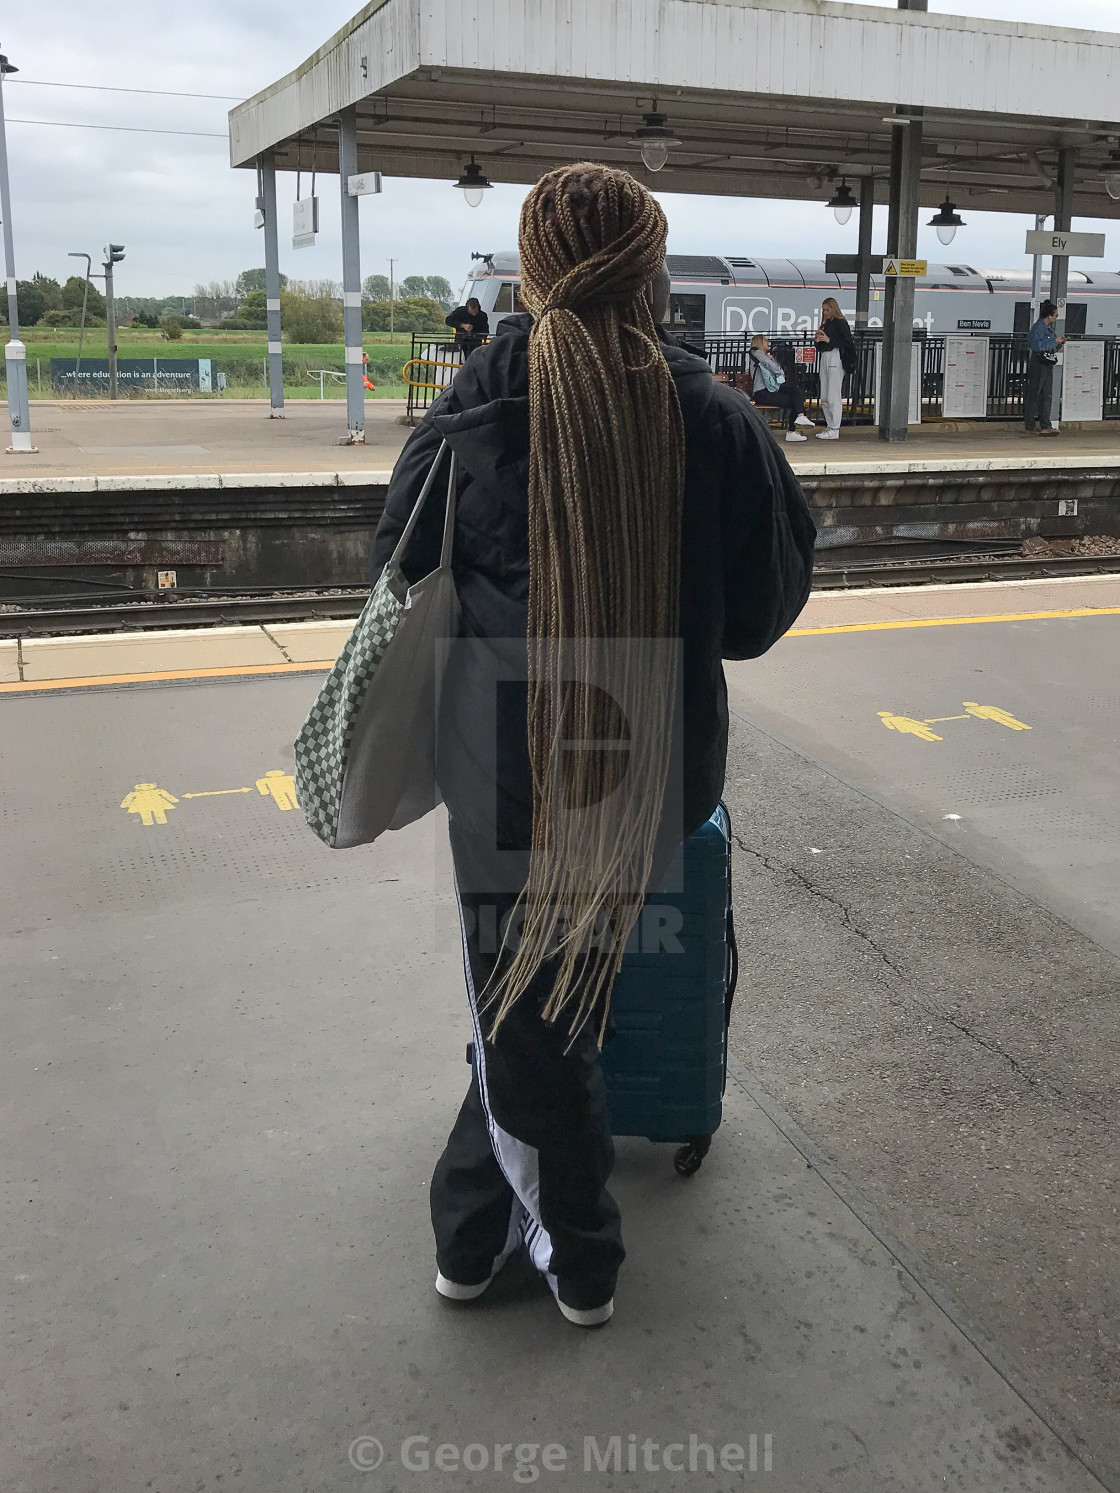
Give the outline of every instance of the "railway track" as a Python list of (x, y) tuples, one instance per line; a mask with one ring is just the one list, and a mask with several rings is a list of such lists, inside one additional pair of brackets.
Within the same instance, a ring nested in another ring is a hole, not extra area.
[(953, 557), (910, 561), (888, 560), (843, 564), (818, 561), (814, 574), (814, 590), (847, 589), (909, 585), (957, 583), (999, 580), (1040, 579), (1120, 572), (1120, 556), (1062, 556), (1048, 557), (996, 555), (966, 558)]
[[(341, 619), (357, 616), (368, 595), (368, 589), (354, 588), (325, 592), (295, 592), (240, 595), (181, 594), (175, 601), (107, 596), (103, 602), (90, 604), (88, 597), (74, 598), (61, 606), (59, 597), (9, 598), (0, 603), (0, 638), (116, 631), (125, 632), (180, 626), (203, 626)], [(998, 555), (966, 558), (954, 557), (904, 561), (894, 558), (882, 561), (832, 562), (822, 555), (814, 573), (814, 590), (833, 590), (1120, 573), (1120, 555), (1036, 557)]]

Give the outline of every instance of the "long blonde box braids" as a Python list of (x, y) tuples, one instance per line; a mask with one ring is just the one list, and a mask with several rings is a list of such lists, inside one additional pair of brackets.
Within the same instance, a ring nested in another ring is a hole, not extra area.
[[(536, 319), (529, 341), (530, 417), (529, 541), (530, 547), (528, 740), (533, 776), (533, 827), (528, 879), (520, 901), (523, 920), (513, 955), (486, 995), (497, 1006), (494, 1031), (549, 958), (556, 957), (556, 971), (541, 1009), (547, 1021), (564, 1014), (574, 1035), (594, 1016), (602, 1041), (612, 984), (648, 886), (665, 796), (675, 704), (684, 436), (676, 390), (655, 332), (646, 290), (662, 267), (667, 227), (663, 211), (643, 186), (623, 171), (582, 162), (544, 176), (525, 201), (520, 220), (521, 296)], [(564, 743), (624, 742), (616, 751), (570, 750)], [(619, 750), (627, 753), (619, 783)]]

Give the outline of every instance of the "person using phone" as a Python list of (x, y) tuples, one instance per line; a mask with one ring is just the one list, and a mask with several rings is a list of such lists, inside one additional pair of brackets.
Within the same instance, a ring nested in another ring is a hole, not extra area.
[(1057, 352), (1066, 339), (1057, 337), (1054, 328), (1059, 310), (1052, 300), (1047, 299), (1041, 304), (1039, 317), (1027, 336), (1029, 353), (1024, 410), (1025, 433), (1034, 434), (1036, 427), (1041, 436), (1056, 437), (1059, 433), (1051, 423), (1054, 369), (1057, 362)]
[(856, 366), (856, 350), (850, 327), (835, 299), (830, 297), (822, 302), (822, 320), (814, 338), (817, 348), (817, 360), (820, 379), (821, 405), (826, 421), (826, 429), (818, 433), (817, 439), (839, 440), (843, 406), (843, 386), (845, 375), (854, 371)]
[(483, 344), (489, 336), (489, 326), (487, 314), (482, 311), (479, 300), (472, 297), (462, 306), (455, 308), (445, 319), (446, 324), (454, 329), (454, 345), (465, 357)]

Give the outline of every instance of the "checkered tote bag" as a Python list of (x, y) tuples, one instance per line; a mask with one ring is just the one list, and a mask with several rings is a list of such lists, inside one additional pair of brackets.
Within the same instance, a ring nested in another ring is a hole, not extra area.
[(432, 487), (447, 445), (442, 443), (399, 540), (294, 743), (296, 793), (310, 828), (332, 849), (370, 843), (387, 829), (398, 829), (420, 817), (441, 802), (435, 779), (435, 737), (440, 685), (450, 642), (458, 632), (459, 608), (451, 571), (455, 508), (456, 460), (450, 456), (445, 518), (439, 567), (410, 587), (400, 569), (400, 561)]

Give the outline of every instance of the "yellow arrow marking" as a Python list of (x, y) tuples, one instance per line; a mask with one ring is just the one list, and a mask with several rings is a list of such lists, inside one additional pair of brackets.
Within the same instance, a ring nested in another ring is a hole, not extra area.
[(241, 794), (250, 793), (253, 789), (246, 787), (227, 790), (220, 790), (182, 794), (181, 797), (185, 799), (190, 799), (208, 796), (221, 796), (231, 794)]
[[(936, 718), (924, 718), (927, 725), (928, 724), (938, 723), (948, 721), (969, 719), (970, 717), (967, 713), (963, 715), (956, 715), (948, 717)], [(189, 797), (190, 795), (183, 795)]]

